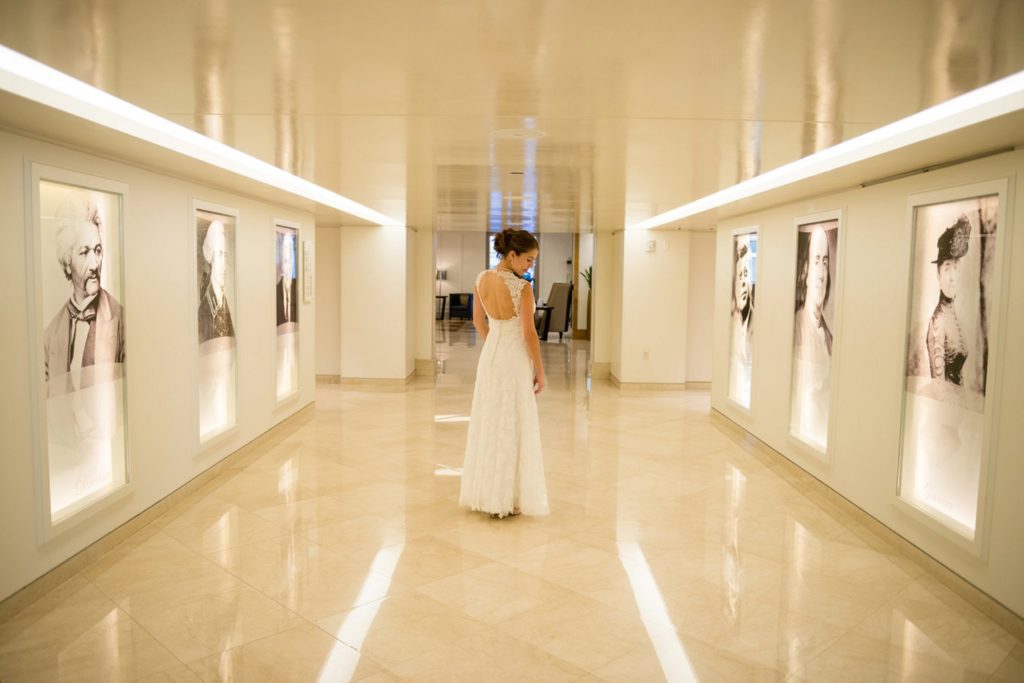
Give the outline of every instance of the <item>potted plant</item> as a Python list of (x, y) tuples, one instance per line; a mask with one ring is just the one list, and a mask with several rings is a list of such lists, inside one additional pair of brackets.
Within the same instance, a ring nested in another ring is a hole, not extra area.
[(586, 319), (586, 338), (589, 339), (591, 332), (591, 325), (592, 281), (592, 265), (581, 271), (580, 274), (585, 281), (588, 288)]

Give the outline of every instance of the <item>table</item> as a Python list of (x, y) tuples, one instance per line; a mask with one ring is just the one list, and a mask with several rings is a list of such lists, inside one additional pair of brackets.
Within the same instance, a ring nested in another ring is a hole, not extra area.
[(537, 325), (537, 329), (538, 335), (541, 340), (546, 341), (549, 332), (552, 307), (547, 305), (535, 305), (535, 311), (542, 314), (541, 320)]
[[(443, 320), (445, 316), (446, 309), (447, 303), (447, 296), (443, 295), (435, 295), (435, 299), (436, 320)], [(436, 304), (440, 302), (439, 308)]]

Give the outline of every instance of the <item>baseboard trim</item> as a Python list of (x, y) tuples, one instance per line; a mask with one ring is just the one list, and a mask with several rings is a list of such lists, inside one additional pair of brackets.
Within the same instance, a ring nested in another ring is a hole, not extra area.
[(340, 383), (341, 378), (339, 374), (317, 374), (316, 377), (316, 384), (336, 384)]
[(341, 377), (339, 383), (343, 386), (358, 386), (371, 387), (392, 388), (405, 387), (413, 381), (416, 375), (415, 370), (403, 378), (363, 378)]
[(649, 383), (623, 382), (613, 374), (609, 374), (609, 378), (613, 386), (621, 390), (652, 391), (680, 391), (688, 388), (686, 383)]
[(711, 412), (711, 422), (743, 449), (758, 459), (786, 481), (797, 484), (815, 503), (827, 511), (835, 511), (856, 521), (860, 529), (849, 529), (876, 550), (893, 554), (910, 561), (959, 597), (1020, 640), (1024, 640), (1024, 618), (943, 564), (782, 454), (762, 441), (726, 415), (713, 408)]
[(145, 510), (95, 541), (0, 602), (0, 624), (5, 623), (71, 578), (82, 571), (102, 555), (111, 550), (135, 534), (143, 530), (193, 493), (208, 484), (223, 473), (240, 471), (266, 453), (267, 449), (284, 440), (313, 419), (315, 404), (310, 403), (213, 465)]
[(710, 390), (712, 383), (709, 381), (687, 381), (685, 385), (687, 389), (706, 390)]
[(609, 379), (611, 375), (610, 370), (610, 362), (591, 362), (590, 374), (592, 379)]
[(435, 376), (437, 366), (434, 360), (417, 358), (415, 361), (415, 376)]

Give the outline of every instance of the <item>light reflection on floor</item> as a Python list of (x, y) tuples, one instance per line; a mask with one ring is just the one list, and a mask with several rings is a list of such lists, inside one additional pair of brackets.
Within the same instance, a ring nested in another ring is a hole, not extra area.
[(0, 625), (0, 680), (92, 680), (297, 680), (581, 681), (670, 680), (1024, 680), (1024, 645), (845, 515), (783, 481), (767, 464), (735, 443), (710, 423), (707, 391), (625, 392), (586, 376), (589, 346), (582, 341), (542, 343), (549, 385), (538, 401), (552, 514), (545, 518), (494, 519), (457, 509), (459, 476), (479, 345), (468, 322), (439, 323), (436, 378), (419, 378), (405, 389), (320, 385), (313, 419), (279, 426), (256, 458), (239, 472), (226, 473), (11, 621)]

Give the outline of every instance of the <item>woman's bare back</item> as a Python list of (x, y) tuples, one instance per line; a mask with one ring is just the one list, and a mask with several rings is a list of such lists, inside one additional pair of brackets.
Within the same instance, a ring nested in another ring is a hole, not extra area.
[(484, 272), (480, 277), (477, 284), (477, 294), (486, 312), (491, 318), (499, 320), (506, 320), (514, 318), (518, 315), (509, 287), (498, 273), (492, 269)]

